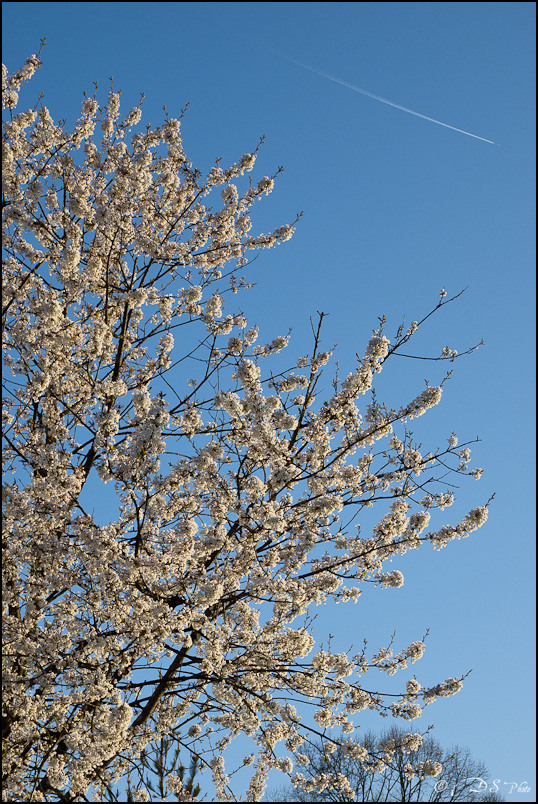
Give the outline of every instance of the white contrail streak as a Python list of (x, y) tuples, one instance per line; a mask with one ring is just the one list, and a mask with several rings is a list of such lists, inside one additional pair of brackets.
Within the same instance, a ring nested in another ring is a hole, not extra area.
[(344, 86), (354, 91), (395, 108), (436, 124), (491, 144), (496, 144), (492, 141), (442, 122), (412, 110), (408, 108), (377, 95), (371, 92), (360, 88), (348, 82), (338, 78), (322, 70), (311, 67), (294, 59), (284, 56), (288, 60), (303, 68), (334, 82)]

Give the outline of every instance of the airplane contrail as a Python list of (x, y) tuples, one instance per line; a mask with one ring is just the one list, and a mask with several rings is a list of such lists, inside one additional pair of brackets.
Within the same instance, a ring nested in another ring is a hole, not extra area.
[(496, 144), (492, 141), (487, 139), (450, 125), (412, 110), (406, 107), (391, 101), (334, 76), (324, 71), (305, 64), (286, 56), (282, 57), (311, 72), (339, 84), (368, 97), (410, 114), (431, 122), (477, 139), (492, 144)]

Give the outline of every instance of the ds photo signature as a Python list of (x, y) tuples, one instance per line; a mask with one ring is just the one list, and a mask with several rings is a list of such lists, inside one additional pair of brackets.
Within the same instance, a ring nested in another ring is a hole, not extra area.
[[(494, 779), (490, 787), (487, 781), (479, 777), (469, 777), (465, 782), (472, 782), (473, 786), (469, 792), (476, 793), (483, 793), (487, 792), (494, 793), (501, 792), (510, 795), (517, 793), (530, 793), (531, 789), (526, 781), (520, 782), (508, 782), (498, 779)], [(449, 784), (446, 780), (440, 779), (435, 785), (436, 792), (443, 792), (448, 789)]]

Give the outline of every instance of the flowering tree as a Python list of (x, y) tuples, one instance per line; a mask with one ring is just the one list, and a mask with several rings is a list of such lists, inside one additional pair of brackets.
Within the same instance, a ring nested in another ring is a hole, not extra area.
[[(4, 438), (4, 791), (8, 801), (105, 801), (138, 770), (150, 747), (171, 739), (185, 757), (196, 756), (199, 770), (211, 769), (219, 800), (234, 800), (222, 753), (236, 735), (250, 735), (257, 751), (242, 763), (254, 765), (247, 800), (260, 800), (269, 768), (290, 772), (302, 741), (330, 726), (341, 729), (341, 743), (354, 758), (367, 762), (368, 748), (348, 739), (354, 716), (366, 708), (410, 720), (436, 698), (458, 692), (462, 679), (450, 678), (427, 690), (414, 678), (392, 700), (366, 689), (362, 678), (371, 666), (391, 675), (423, 656), (422, 639), (402, 649), (344, 654), (316, 648), (306, 620), (311, 607), (329, 601), (358, 601), (363, 585), (402, 586), (400, 571), (383, 572), (384, 561), (427, 543), (437, 549), (478, 529), (487, 519), (487, 504), (473, 509), (459, 523), (428, 530), (431, 512), (454, 501), (436, 472), (468, 474), (469, 449), (452, 435), (447, 446), (422, 455), (404, 425), (439, 403), (443, 386), (426, 387), (398, 410), (371, 400), (361, 412), (360, 402), (391, 355), (399, 354), (421, 322), (399, 328), (392, 342), (384, 333), (384, 318), (352, 371), (325, 401), (317, 398), (320, 376), (332, 353), (321, 349), (322, 313), (313, 325), (312, 352), (275, 374), (261, 365), (287, 345), (287, 335), (257, 346), (258, 331), (239, 313), (223, 314), (224, 297), (248, 285), (238, 273), (253, 254), (291, 238), (295, 221), (268, 234), (250, 235), (252, 206), (272, 190), (275, 176), (247, 183), (258, 149), (226, 169), (218, 162), (204, 178), (184, 156), (178, 119), (166, 117), (162, 127), (130, 134), (141, 118), (140, 104), (121, 119), (119, 93), (111, 89), (106, 106), (87, 96), (72, 132), (54, 122), (45, 105), (17, 113), (19, 87), (41, 65), (37, 54), (12, 76), (4, 69), (4, 279), (3, 320), (5, 373)], [(116, 490), (117, 516), (103, 525), (87, 508), (88, 487), (98, 494), (100, 483)], [(379, 523), (365, 535), (351, 521), (373, 505), (386, 505)], [(179, 800), (190, 800), (179, 774), (168, 773), (164, 787)], [(314, 720), (305, 721), (291, 701), (314, 703)], [(457, 353), (445, 348), (438, 360), (454, 360)], [(149, 795), (141, 782), (135, 796), (144, 801)], [(435, 310), (450, 302), (443, 290)]]

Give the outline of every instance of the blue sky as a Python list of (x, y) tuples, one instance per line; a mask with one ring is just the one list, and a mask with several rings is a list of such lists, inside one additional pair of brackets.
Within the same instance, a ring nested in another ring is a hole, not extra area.
[[(341, 374), (351, 369), (381, 315), (386, 314), (391, 335), (402, 320), (419, 319), (433, 307), (443, 286), (452, 295), (469, 286), (462, 298), (442, 310), (420, 334), (414, 354), (437, 355), (445, 344), (461, 351), (483, 339), (486, 347), (456, 362), (441, 405), (415, 425), (415, 435), (430, 450), (455, 431), (462, 441), (479, 436), (472, 463), (485, 469), (482, 481), (463, 483), (455, 507), (444, 512), (449, 523), (497, 493), (485, 528), (442, 551), (405, 556), (403, 589), (373, 590), (354, 609), (318, 612), (317, 635), (331, 631), (342, 648), (368, 637), (372, 648), (386, 644), (395, 628), (401, 648), (430, 629), (425, 657), (412, 669), (427, 684), (474, 669), (460, 694), (428, 708), (418, 726), (435, 725), (434, 735), (443, 745), (466, 744), (486, 764), (509, 801), (535, 800), (534, 720), (534, 570), (535, 495), (534, 440), (535, 190), (535, 3), (462, 3), (64, 3), (3, 3), (3, 60), (13, 72), (46, 36), (42, 67), (25, 96), (31, 104), (40, 90), (54, 118), (77, 119), (83, 90), (91, 94), (96, 79), (105, 99), (111, 74), (126, 112), (144, 91), (143, 122), (161, 123), (164, 103), (173, 117), (189, 102), (182, 128), (187, 155), (204, 171), (219, 157), (230, 164), (267, 135), (254, 174), (258, 178), (285, 166), (274, 192), (256, 211), (253, 227), (265, 232), (304, 213), (292, 241), (259, 256), (249, 275), (258, 284), (241, 301), (250, 323), (259, 323), (263, 343), (293, 327), (290, 353), (295, 357), (310, 350), (310, 317), (325, 311), (325, 344), (337, 344)], [(422, 389), (425, 376), (437, 385), (447, 365), (400, 359), (380, 376), (379, 396), (395, 407)], [(487, 143), (404, 112), (301, 67), (290, 58), (419, 113), (496, 143)], [(532, 791), (509, 794), (506, 783), (527, 781)], [(387, 721), (368, 720), (364, 727), (383, 729)]]

